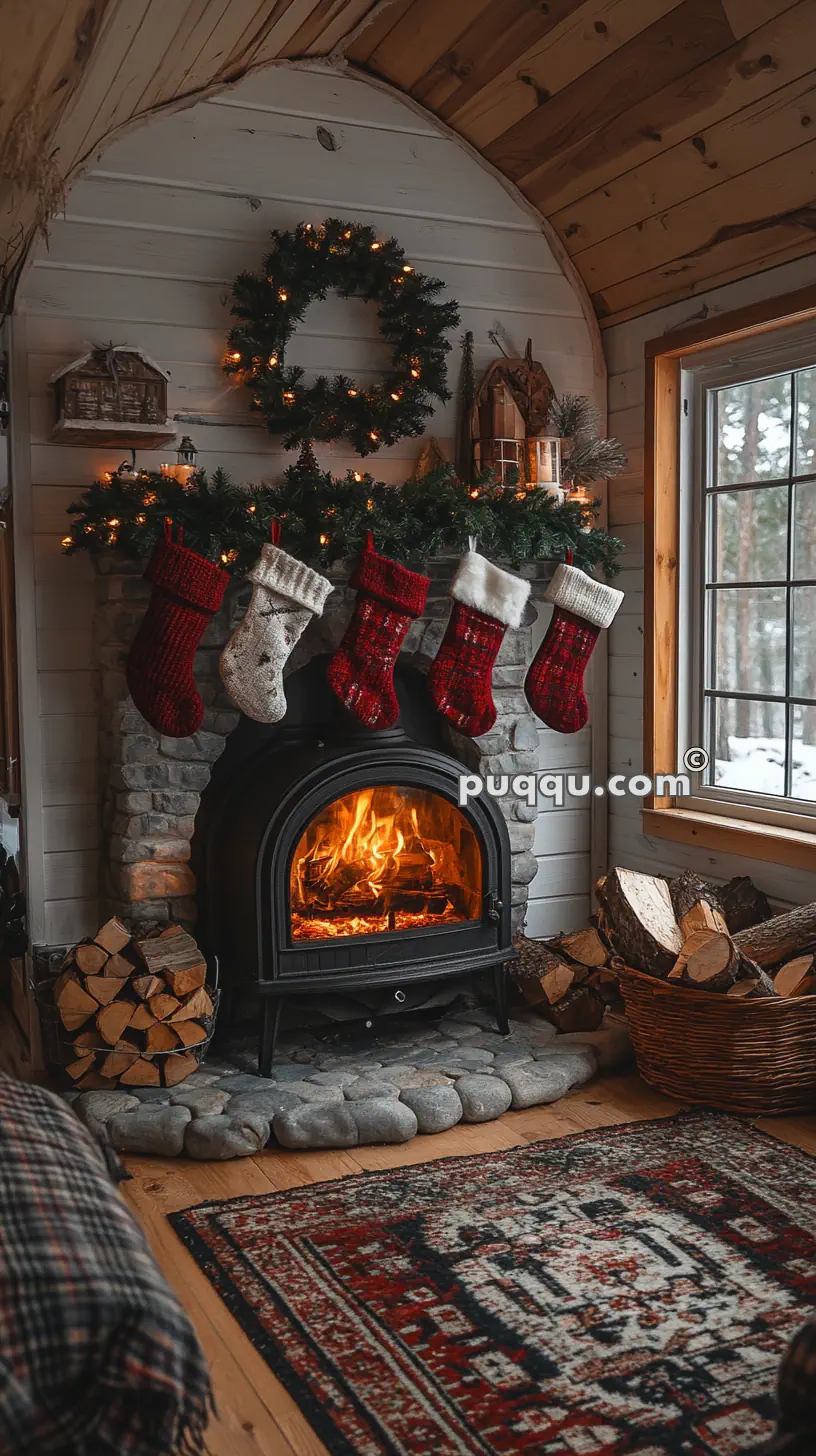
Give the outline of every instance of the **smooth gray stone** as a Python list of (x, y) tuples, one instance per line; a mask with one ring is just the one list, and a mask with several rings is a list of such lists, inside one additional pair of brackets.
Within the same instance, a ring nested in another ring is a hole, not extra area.
[(287, 1082), (279, 1084), (298, 1096), (302, 1102), (322, 1104), (342, 1103), (344, 1099), (342, 1088), (335, 1086), (325, 1087), (327, 1086), (314, 1085), (304, 1080)]
[[(400, 1090), (407, 1088), (432, 1087), (452, 1084), (453, 1076), (435, 1068), (431, 1070), (427, 1069), (382, 1073), (382, 1080)], [(456, 1075), (464, 1075), (467, 1069), (461, 1069)]]
[(74, 1088), (62, 1091), (58, 1094), (65, 1103), (72, 1107), (79, 1097), (83, 1095), (80, 1091)]
[(309, 1075), (307, 1080), (310, 1084), (327, 1087), (338, 1087), (343, 1088), (355, 1080), (356, 1074), (340, 1070), (331, 1070), (329, 1071), (319, 1071)]
[(537, 1061), (534, 1072), (529, 1072), (523, 1067), (505, 1069), (501, 1077), (512, 1095), (512, 1105), (514, 1109), (522, 1109), (555, 1101), (565, 1095), (570, 1086), (569, 1073), (566, 1068), (556, 1065), (552, 1067)]
[(433, 1069), (448, 1079), (457, 1080), (462, 1077), (476, 1072), (486, 1076), (492, 1076), (494, 1071), (492, 1064), (488, 1066), (469, 1066), (455, 1059), (450, 1061), (442, 1061)]
[(476, 1008), (452, 1013), (449, 1020), (455, 1023), (476, 1026), (488, 1031), (495, 1030), (496, 1026), (495, 1014)]
[[(440, 1054), (432, 1050), (424, 1050), (418, 1049), (405, 1059), (411, 1062), (418, 1068), (430, 1068), (436, 1065), (440, 1059)], [(450, 1057), (451, 1053), (441, 1055)]]
[(90, 1132), (96, 1137), (105, 1136), (105, 1127), (108, 1119), (118, 1113), (122, 1113), (138, 1108), (140, 1104), (138, 1099), (126, 1092), (107, 1090), (98, 1090), (79, 1094), (73, 1109)]
[[(452, 1061), (457, 1065), (481, 1069), (481, 1067), (492, 1064), (495, 1055), (491, 1050), (475, 1047), (460, 1045), (455, 1052), (446, 1059)], [(437, 1065), (441, 1065), (445, 1058), (437, 1058)]]
[(513, 1066), (529, 1066), (534, 1064), (534, 1059), (531, 1052), (527, 1051), (511, 1052), (496, 1054), (494, 1061), (491, 1065), (491, 1069), (500, 1075), (503, 1068)]
[(359, 1078), (344, 1087), (344, 1096), (347, 1101), (354, 1102), (373, 1097), (381, 1098), (386, 1097), (397, 1097), (399, 1088), (387, 1081), (370, 1078)]
[(184, 1079), (185, 1090), (192, 1090), (207, 1087), (211, 1087), (221, 1083), (227, 1074), (217, 1070), (200, 1069)]
[(626, 1027), (620, 1023), (612, 1023), (608, 1025), (603, 1025), (593, 1032), (580, 1032), (563, 1034), (556, 1037), (552, 1044), (554, 1051), (564, 1048), (575, 1049), (582, 1047), (588, 1047), (596, 1054), (598, 1070), (602, 1072), (619, 1070), (631, 1064), (634, 1059), (634, 1052), (630, 1035)]
[(254, 1072), (257, 1073), (258, 1060), (257, 1047), (251, 1050), (238, 1050), (230, 1052), (230, 1059), (233, 1067), (233, 1071), (250, 1074)]
[(317, 1148), (343, 1148), (356, 1146), (359, 1139), (357, 1125), (351, 1110), (351, 1104), (345, 1102), (341, 1105), (307, 1105), (275, 1115), (273, 1122), (273, 1133), (276, 1140), (281, 1146), (292, 1149)]
[(415, 1087), (403, 1089), (400, 1095), (400, 1101), (410, 1108), (416, 1117), (419, 1132), (423, 1134), (436, 1134), (450, 1129), (462, 1119), (463, 1109), (461, 1100), (452, 1084), (428, 1087)]
[(399, 1074), (416, 1071), (417, 1069), (414, 1063), (402, 1058), (398, 1061), (394, 1060), (383, 1060), (379, 1069), (383, 1074), (387, 1072), (390, 1073)]
[(494, 1053), (506, 1049), (509, 1039), (496, 1032), (479, 1031), (473, 1037), (468, 1039), (463, 1045), (460, 1041), (460, 1050), (484, 1050)]
[[(279, 1066), (273, 1066), (271, 1080), (277, 1083), (284, 1084), (291, 1082), (302, 1081), (314, 1074), (310, 1064), (288, 1064)], [(268, 1081), (269, 1079), (260, 1078), (259, 1081)]]
[(461, 1100), (463, 1109), (463, 1121), (470, 1123), (477, 1123), (496, 1119), (509, 1109), (512, 1101), (512, 1096), (509, 1086), (497, 1076), (489, 1076), (471, 1073), (455, 1082), (455, 1089)]
[(376, 1099), (366, 1099), (349, 1104), (357, 1128), (359, 1144), (388, 1143), (399, 1143), (407, 1141), (417, 1134), (418, 1126), (417, 1118), (411, 1109), (403, 1104), (395, 1097)]
[[(219, 1077), (224, 1077), (237, 1074), (238, 1068), (232, 1064), (230, 1060), (214, 1057), (207, 1057), (200, 1065), (199, 1071), (202, 1073), (211, 1073)], [(199, 1073), (194, 1073), (193, 1076), (199, 1075)]]
[(242, 1073), (230, 1078), (222, 1078), (214, 1085), (220, 1090), (228, 1091), (232, 1095), (270, 1087), (270, 1080), (246, 1073)]
[(569, 1077), (569, 1087), (582, 1085), (593, 1076), (597, 1068), (597, 1058), (592, 1048), (588, 1046), (561, 1049), (555, 1045), (536, 1055), (536, 1068), (558, 1067)]
[(147, 1104), (137, 1109), (116, 1114), (107, 1123), (108, 1134), (115, 1150), (119, 1152), (179, 1157), (183, 1151), (185, 1129), (193, 1118), (189, 1108), (180, 1106), (151, 1106)]
[(142, 1104), (148, 1104), (169, 1106), (171, 1092), (171, 1088), (149, 1087), (135, 1087), (131, 1089), (133, 1096)]
[(230, 1093), (215, 1087), (199, 1087), (188, 1090), (185, 1083), (178, 1091), (171, 1091), (170, 1104), (189, 1107), (194, 1117), (212, 1117), (221, 1114), (231, 1098)]
[(314, 1062), (316, 1054), (314, 1050), (305, 1048), (300, 1048), (289, 1053), (292, 1063), (302, 1065), (306, 1065)]
[(225, 1160), (254, 1154), (262, 1150), (270, 1137), (270, 1121), (258, 1114), (240, 1113), (196, 1118), (187, 1125), (184, 1140), (185, 1148), (190, 1157), (200, 1160)]
[(238, 1094), (230, 1100), (226, 1114), (231, 1117), (246, 1114), (256, 1114), (271, 1121), (277, 1113), (304, 1105), (300, 1098), (288, 1089), (270, 1084), (268, 1090)]

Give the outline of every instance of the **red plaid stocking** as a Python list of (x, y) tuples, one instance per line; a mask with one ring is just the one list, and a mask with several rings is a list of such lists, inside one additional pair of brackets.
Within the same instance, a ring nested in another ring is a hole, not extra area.
[(398, 719), (399, 709), (393, 682), (394, 665), (411, 621), (422, 614), (429, 584), (428, 579), (375, 552), (372, 535), (368, 531), (365, 546), (349, 583), (359, 592), (353, 615), (340, 646), (332, 658), (328, 668), (329, 685), (340, 700), (365, 726), (380, 729), (392, 727)]
[(495, 660), (508, 627), (519, 627), (530, 589), (529, 583), (497, 567), (471, 548), (463, 557), (449, 592), (454, 603), (445, 636), (428, 675), (430, 692), (438, 711), (460, 731), (471, 737), (489, 732), (497, 717), (492, 695), (492, 674)]
[(623, 593), (593, 579), (572, 565), (559, 565), (544, 596), (555, 608), (546, 634), (526, 677), (525, 692), (530, 705), (541, 720), (549, 727), (563, 733), (576, 733), (587, 723), (588, 709), (583, 686), (583, 677), (600, 631), (610, 625), (623, 598)]
[(177, 544), (171, 538), (170, 522), (158, 542), (144, 577), (154, 585), (148, 608), (130, 649), (126, 669), (127, 682), (135, 705), (150, 725), (166, 736), (182, 737), (195, 733), (201, 724), (204, 709), (193, 678), (193, 657), (211, 616), (219, 609), (229, 574), (182, 544), (181, 527)]

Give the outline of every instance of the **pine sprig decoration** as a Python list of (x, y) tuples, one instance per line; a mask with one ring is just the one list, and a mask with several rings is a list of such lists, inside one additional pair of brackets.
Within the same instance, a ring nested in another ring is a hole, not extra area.
[[(345, 438), (362, 457), (407, 436), (419, 436), (437, 401), (448, 401), (446, 356), (451, 347), (446, 335), (460, 320), (454, 301), (436, 301), (445, 284), (415, 271), (395, 238), (380, 239), (372, 227), (328, 217), (319, 228), (303, 222), (290, 231), (272, 231), (272, 246), (258, 273), (242, 273), (234, 280), (232, 313), (239, 322), (230, 330), (224, 370), (242, 381), (251, 392), (251, 408), (264, 416), (271, 433), (282, 435), (287, 449), (309, 440), (332, 441)], [(341, 374), (330, 379), (323, 374), (307, 385), (302, 369), (285, 366), (286, 347), (312, 301), (324, 300), (330, 291), (377, 303), (381, 335), (392, 347), (391, 366), (381, 384), (364, 386)]]
[(367, 529), (373, 531), (378, 551), (417, 566), (442, 553), (464, 551), (469, 536), (475, 536), (483, 552), (517, 567), (528, 561), (562, 560), (570, 549), (576, 565), (614, 577), (623, 543), (603, 530), (587, 527), (593, 513), (584, 504), (568, 500), (561, 504), (545, 491), (499, 487), (490, 475), (466, 486), (448, 463), (400, 486), (387, 485), (358, 470), (337, 478), (319, 469), (309, 451), (275, 484), (239, 488), (222, 469), (209, 476), (199, 470), (184, 487), (166, 475), (145, 472), (133, 481), (96, 482), (68, 511), (75, 519), (62, 543), (65, 552), (113, 553), (134, 562), (147, 559), (169, 516), (184, 532), (184, 543), (237, 576), (243, 576), (255, 561), (275, 519), (282, 525), (282, 544), (290, 554), (321, 570), (358, 555)]

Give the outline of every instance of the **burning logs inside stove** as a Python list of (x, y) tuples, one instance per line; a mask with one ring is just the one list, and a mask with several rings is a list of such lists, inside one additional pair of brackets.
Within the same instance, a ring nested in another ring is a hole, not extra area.
[(174, 1086), (198, 1067), (197, 1049), (206, 1044), (212, 1029), (215, 1001), (206, 985), (207, 967), (195, 941), (181, 926), (173, 925), (136, 940), (122, 922), (115, 918), (107, 922), (93, 940), (79, 944), (67, 953), (60, 975), (37, 993), (42, 1006), (56, 1011), (65, 1074), (83, 1090), (115, 1086)]

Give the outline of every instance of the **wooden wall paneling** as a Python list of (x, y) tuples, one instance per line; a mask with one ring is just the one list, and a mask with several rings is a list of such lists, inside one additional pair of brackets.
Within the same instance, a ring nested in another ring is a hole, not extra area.
[(560, 157), (543, 160), (534, 176), (528, 177), (524, 185), (525, 195), (545, 212), (555, 213), (629, 170), (663, 155), (664, 150), (739, 112), (742, 108), (777, 91), (780, 87), (812, 70), (814, 21), (810, 0), (798, 0), (783, 13), (718, 55), (628, 108), (585, 141), (566, 149)]

